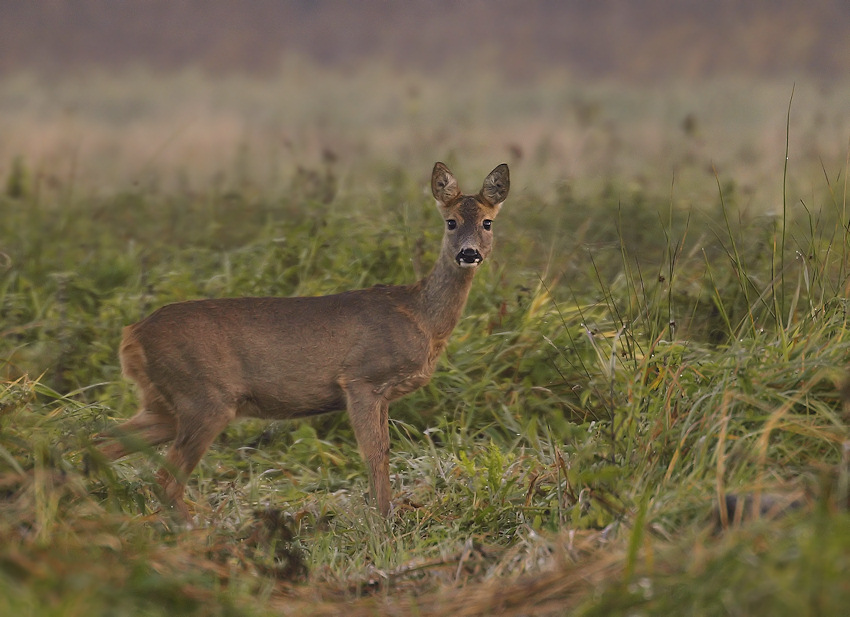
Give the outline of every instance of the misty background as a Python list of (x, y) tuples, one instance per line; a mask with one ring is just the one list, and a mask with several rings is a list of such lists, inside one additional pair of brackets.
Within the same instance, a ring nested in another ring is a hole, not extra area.
[(57, 72), (94, 67), (116, 70), (140, 64), (164, 71), (195, 65), (214, 73), (247, 72), (257, 74), (274, 72), (287, 54), (303, 55), (324, 66), (348, 67), (377, 59), (398, 68), (436, 72), (455, 64), (492, 67), (513, 79), (533, 77), (555, 68), (577, 76), (618, 79), (699, 78), (726, 73), (750, 75), (810, 74), (829, 81), (850, 71), (850, 5), (841, 0), (640, 0), (414, 1), (410, 2), (317, 0), (232, 2), (219, 0), (154, 0), (128, 1), (94, 0), (23, 2), (4, 0), (0, 5), (0, 72), (7, 74), (25, 69)]
[(850, 5), (839, 0), (587, 1), (337, 1), (65, 0), (0, 3), (0, 178), (29, 178), (40, 190), (111, 191), (134, 187), (252, 187), (296, 195), (293, 178), (329, 174), (349, 185), (387, 165), (426, 172), (436, 159), (477, 170), (510, 162), (518, 187), (549, 193), (563, 185), (592, 196), (611, 183), (635, 185), (665, 195), (674, 177), (684, 206), (716, 198), (718, 178), (733, 176), (746, 205), (773, 210), (781, 198), (786, 138), (790, 138), (788, 186), (804, 196), (812, 176), (838, 175), (847, 154), (850, 57)]

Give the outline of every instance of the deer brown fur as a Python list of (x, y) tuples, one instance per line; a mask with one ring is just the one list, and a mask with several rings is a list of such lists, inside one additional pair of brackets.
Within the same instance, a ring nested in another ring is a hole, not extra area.
[(491, 225), (509, 191), (508, 165), (499, 165), (487, 177), (478, 195), (462, 195), (453, 175), (443, 163), (435, 163), (431, 181), (432, 192), (446, 224), (440, 254), (430, 274), (413, 285), (375, 287), (320, 297), (214, 299), (182, 302), (164, 306), (140, 322), (124, 328), (120, 352), (123, 374), (137, 383), (142, 404), (137, 414), (105, 435), (102, 453), (115, 460), (142, 446), (153, 446), (173, 441), (158, 477), (166, 501), (183, 519), (190, 517), (183, 495), (187, 478), (218, 434), (235, 418), (246, 416), (273, 419), (297, 418), (346, 409), (368, 472), (372, 502), (385, 517), (390, 511), (388, 405), (427, 383), (464, 307), (476, 268), (489, 254), (492, 247)]

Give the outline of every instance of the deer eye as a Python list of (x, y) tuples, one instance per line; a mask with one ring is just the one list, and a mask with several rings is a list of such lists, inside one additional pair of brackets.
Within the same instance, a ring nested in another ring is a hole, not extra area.
[(492, 220), (489, 219), (485, 219), (482, 224), (485, 230), (491, 230), (492, 224)]
[(456, 229), (457, 225), (457, 221), (454, 219), (448, 219), (446, 222), (448, 230), (452, 230)]

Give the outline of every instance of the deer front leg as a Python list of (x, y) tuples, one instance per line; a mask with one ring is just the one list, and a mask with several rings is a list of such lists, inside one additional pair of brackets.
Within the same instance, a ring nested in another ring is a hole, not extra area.
[(370, 489), (370, 496), (372, 503), (385, 518), (389, 515), (391, 495), (389, 473), (388, 401), (383, 397), (374, 393), (370, 385), (349, 383), (344, 386), (349, 416), (362, 457), (367, 466)]

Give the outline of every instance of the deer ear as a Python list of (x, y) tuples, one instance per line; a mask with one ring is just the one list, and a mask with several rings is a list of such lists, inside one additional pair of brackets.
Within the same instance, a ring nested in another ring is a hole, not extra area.
[(445, 206), (461, 194), (457, 181), (448, 168), (441, 162), (435, 163), (432, 173), (431, 186), (433, 195), (438, 202)]
[(481, 191), (481, 195), (487, 203), (496, 208), (499, 208), (506, 198), (509, 192), (510, 184), (509, 170), (508, 165), (503, 163), (495, 168), (485, 179)]

